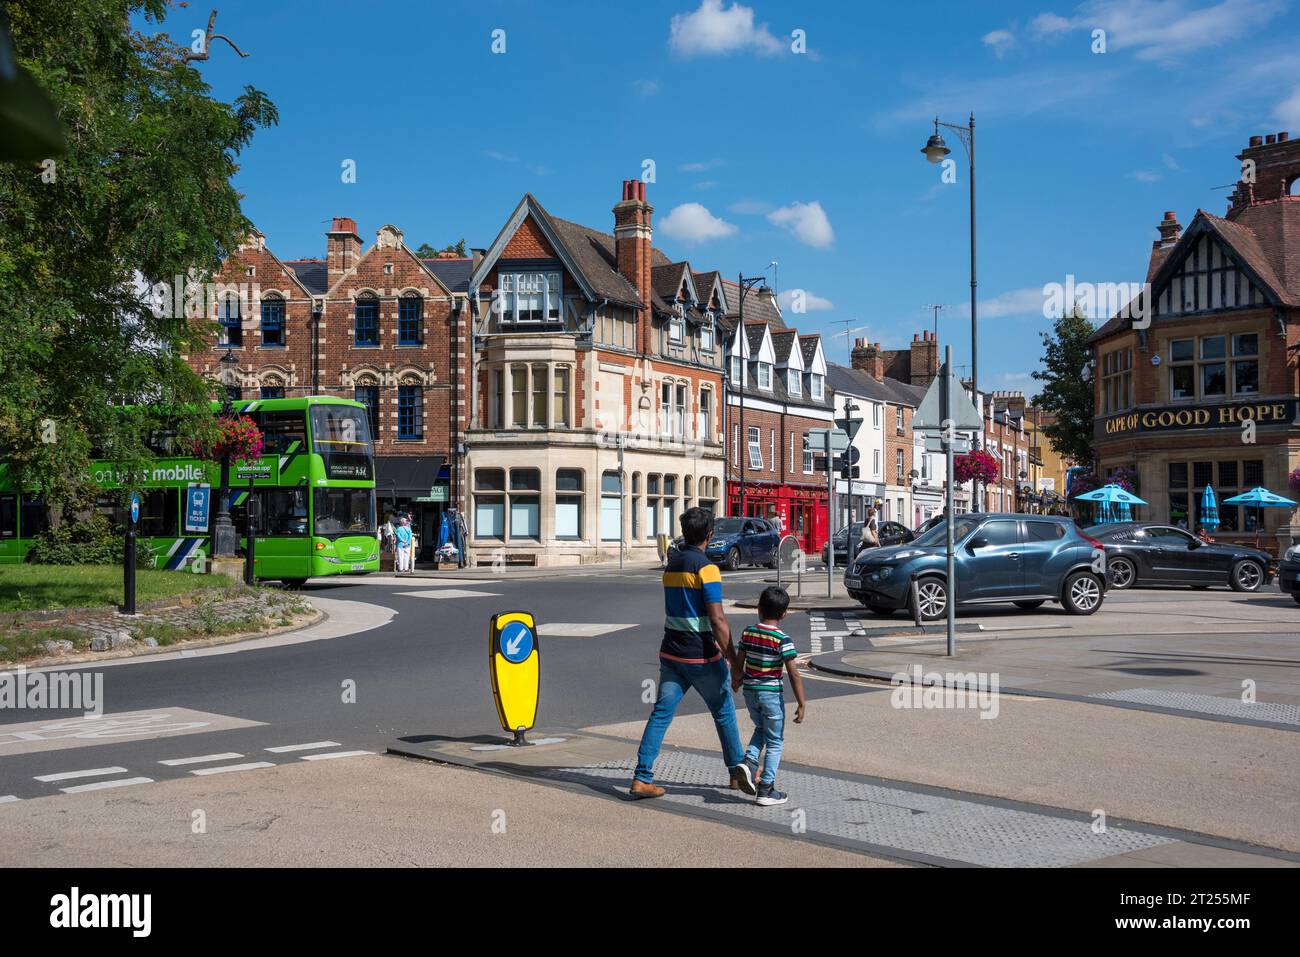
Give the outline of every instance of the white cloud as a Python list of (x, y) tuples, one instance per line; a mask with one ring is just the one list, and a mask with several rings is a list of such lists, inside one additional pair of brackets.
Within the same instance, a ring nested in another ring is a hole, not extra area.
[(991, 47), (997, 58), (1001, 59), (1015, 45), (1015, 37), (1010, 31), (1003, 29), (997, 29), (986, 34), (981, 38), (984, 44)]
[(696, 203), (686, 203), (674, 207), (658, 224), (657, 228), (663, 234), (689, 244), (700, 243), (727, 237), (737, 233), (737, 227), (715, 216), (703, 205)]
[(1159, 172), (1147, 170), (1138, 170), (1130, 173), (1128, 177), (1143, 183), (1153, 183), (1159, 181), (1162, 177)]
[(749, 199), (744, 199), (731, 203), (728, 207), (728, 211), (740, 215), (756, 215), (765, 213), (772, 209), (772, 205), (765, 201)]
[(708, 160), (691, 162), (679, 165), (679, 170), (687, 172), (699, 172), (723, 166), (725, 165), (726, 161), (720, 158), (713, 158)]
[(1049, 37), (1073, 30), (1105, 30), (1107, 50), (1132, 50), (1139, 60), (1167, 61), (1201, 50), (1234, 41), (1261, 27), (1284, 7), (1282, 0), (1226, 0), (1198, 6), (1199, 0), (1089, 0), (1078, 7), (1072, 17), (1064, 18), (1052, 13), (1042, 14), (1031, 23), (1031, 31), (1041, 37)]
[(671, 19), (669, 45), (673, 53), (685, 57), (730, 53), (747, 50), (769, 55), (783, 52), (787, 47), (768, 30), (766, 24), (754, 24), (754, 10), (739, 3), (733, 3), (724, 9), (723, 0), (702, 0), (700, 7), (691, 13), (677, 14)]
[(1280, 124), (1289, 131), (1295, 130), (1300, 133), (1300, 86), (1297, 86), (1291, 93), (1289, 97), (1277, 106), (1275, 114)]
[(780, 292), (777, 297), (778, 303), (783, 311), (790, 311), (796, 293), (801, 296), (803, 311), (831, 310), (835, 307), (830, 300), (815, 294), (808, 290), (796, 289), (791, 289)]
[(831, 223), (820, 203), (815, 200), (810, 203), (790, 203), (767, 214), (767, 221), (791, 234), (802, 243), (823, 250), (835, 242), (835, 230), (831, 230)]
[(1181, 171), (1181, 167), (1176, 160), (1171, 154), (1166, 152), (1162, 154), (1162, 161), (1167, 168), (1173, 171)]
[(704, 190), (716, 188), (719, 184), (719, 181), (713, 180), (704, 180), (695, 184), (695, 189)]
[[(1044, 295), (1042, 286), (1012, 290), (978, 302), (979, 320), (1030, 316), (1042, 316), (1044, 307)], [(952, 308), (969, 317), (969, 300)]]
[(653, 96), (659, 91), (660, 87), (658, 82), (650, 79), (639, 79), (633, 82), (634, 89), (643, 97)]
[(809, 203), (796, 202), (768, 213), (766, 218), (773, 224), (785, 229), (801, 242), (816, 248), (826, 248), (834, 243), (833, 229), (819, 201), (814, 201)]

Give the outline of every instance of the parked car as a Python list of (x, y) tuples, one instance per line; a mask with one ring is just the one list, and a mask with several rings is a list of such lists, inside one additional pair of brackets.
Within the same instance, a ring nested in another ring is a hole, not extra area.
[(1300, 605), (1300, 546), (1292, 546), (1287, 549), (1278, 565), (1277, 579), (1279, 588), (1283, 593), (1289, 594)]
[(946, 522), (940, 522), (908, 544), (867, 550), (846, 571), (844, 580), (849, 595), (877, 614), (888, 615), (901, 608), (915, 610), (912, 583), (916, 581), (915, 600), (924, 621), (945, 617), (952, 591), (958, 606), (1008, 602), (1028, 611), (1049, 601), (1058, 602), (1072, 614), (1089, 615), (1100, 609), (1106, 591), (1105, 575), (1093, 570), (1093, 551), (1101, 544), (1081, 533), (1068, 517), (1002, 513), (969, 513), (957, 515), (954, 527), (955, 589), (951, 589), (946, 574)]
[(1218, 542), (1205, 542), (1182, 528), (1143, 521), (1089, 526), (1084, 533), (1101, 541), (1106, 551), (1106, 563), (1110, 586), (1117, 590), (1150, 585), (1177, 585), (1201, 588), (1226, 585), (1236, 591), (1254, 592), (1271, 580), (1276, 562), (1268, 553), (1249, 546)]
[[(841, 528), (830, 541), (834, 544), (836, 566), (845, 566), (849, 559), (848, 543), (852, 541), (855, 552), (860, 551), (860, 545), (863, 522), (854, 522), (847, 528)], [(878, 535), (881, 547), (911, 542), (915, 536), (913, 532), (905, 526), (897, 522), (887, 521), (878, 523)], [(826, 564), (829, 558), (829, 543), (823, 545), (821, 552), (822, 565)]]
[[(713, 562), (730, 570), (738, 569), (742, 565), (763, 565), (775, 568), (780, 534), (776, 524), (760, 518), (723, 517), (715, 520), (713, 531), (705, 547), (706, 556)], [(685, 541), (679, 536), (672, 544), (671, 549), (680, 549)]]

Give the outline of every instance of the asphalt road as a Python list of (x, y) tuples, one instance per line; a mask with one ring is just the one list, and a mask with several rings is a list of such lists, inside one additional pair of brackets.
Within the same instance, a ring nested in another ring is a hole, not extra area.
[[(386, 606), (398, 612), (388, 624), (353, 636), (215, 655), (133, 663), (102, 669), (105, 713), (149, 713), (88, 743), (76, 721), (63, 731), (3, 735), (19, 723), (80, 717), (79, 713), (8, 710), (0, 714), (0, 796), (27, 799), (102, 780), (110, 776), (39, 778), (119, 767), (114, 777), (180, 778), (219, 762), (159, 763), (226, 754), (225, 764), (294, 761), (308, 755), (383, 750), (397, 738), (499, 734), (487, 673), (487, 623), (496, 611), (523, 609), (534, 613), (541, 629), (542, 673), (538, 728), (572, 728), (644, 719), (651, 707), (642, 700), (646, 681), (658, 678), (657, 653), (662, 626), (662, 598), (657, 571), (643, 570), (540, 578), (503, 574), (499, 580), (381, 579), (311, 583), (306, 594)], [(724, 576), (727, 599), (758, 595), (771, 572), (744, 570)], [(860, 693), (852, 684), (807, 682), (811, 698)], [(787, 621), (800, 650), (809, 650), (808, 616), (795, 613)], [(549, 636), (546, 628), (571, 624), (589, 627), (566, 630), (600, 632), (600, 626), (625, 626), (588, 636)], [(754, 612), (737, 608), (729, 615), (735, 632), (753, 619)], [(697, 696), (689, 696), (679, 709), (683, 715), (705, 710)], [(323, 747), (284, 750), (324, 742)]]

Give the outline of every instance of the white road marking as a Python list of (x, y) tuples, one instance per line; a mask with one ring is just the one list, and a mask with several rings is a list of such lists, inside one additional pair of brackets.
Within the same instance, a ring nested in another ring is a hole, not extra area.
[(128, 770), (123, 767), (116, 766), (110, 767), (58, 773), (36, 776), (35, 780), (47, 783), (58, 781), (78, 778), (104, 776), (112, 774), (124, 773)]
[(341, 746), (339, 742), (329, 741), (320, 741), (316, 742), (266, 748), (264, 750), (271, 753), (282, 753), (299, 751), (320, 749), (330, 747), (337, 747)]
[(550, 637), (598, 637), (613, 632), (636, 627), (636, 624), (594, 623), (563, 623), (547, 622), (537, 626), (538, 635)]
[(306, 761), (323, 760), (373, 754), (375, 752), (362, 750), (356, 750), (352, 751), (344, 751), (304, 755), (300, 759)]
[(244, 758), (243, 754), (231, 752), (225, 753), (213, 754), (173, 759), (159, 760), (160, 764), (171, 767), (225, 760)]
[(0, 795), (0, 804), (17, 802), (20, 799), (13, 795)]
[(116, 779), (88, 784), (65, 787), (60, 790), (68, 794), (78, 793), (139, 784), (153, 783), (153, 779), (145, 777), (133, 777), (135, 778)]
[(191, 771), (192, 775), (200, 776), (217, 774), (221, 773), (266, 768), (276, 766), (270, 762), (251, 762), (237, 765), (228, 765), (216, 767), (199, 769)]
[(401, 596), (429, 598), (436, 599), (446, 599), (480, 597), (500, 597), (500, 593), (485, 592), (451, 588), (443, 589), (394, 593)]

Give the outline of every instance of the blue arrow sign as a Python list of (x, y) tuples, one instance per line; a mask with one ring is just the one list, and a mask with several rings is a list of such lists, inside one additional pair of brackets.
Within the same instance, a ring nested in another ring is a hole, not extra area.
[(531, 630), (523, 622), (515, 621), (506, 625), (500, 636), (500, 652), (510, 663), (519, 664), (526, 660), (533, 650), (534, 644), (534, 638)]
[(138, 522), (140, 505), (140, 500), (138, 492), (133, 492), (131, 496), (130, 507), (130, 512), (131, 522), (134, 524)]

